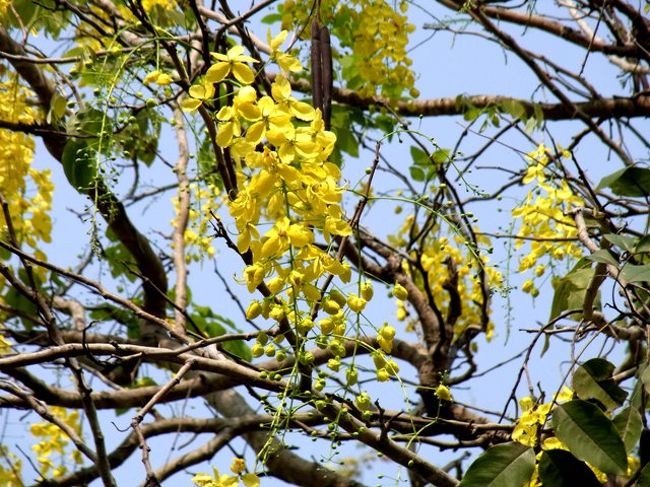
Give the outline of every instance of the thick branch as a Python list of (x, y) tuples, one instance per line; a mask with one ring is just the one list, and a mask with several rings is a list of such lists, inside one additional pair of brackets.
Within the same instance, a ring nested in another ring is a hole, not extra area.
[[(469, 105), (480, 109), (515, 102), (521, 105), (525, 110), (526, 116), (532, 116), (535, 112), (535, 106), (543, 115), (545, 120), (572, 120), (576, 118), (576, 109), (592, 118), (607, 119), (646, 117), (650, 116), (650, 96), (642, 95), (624, 98), (605, 98), (580, 102), (572, 102), (574, 109), (562, 103), (534, 103), (527, 99), (520, 99), (497, 95), (472, 95), (457, 97), (397, 101), (393, 102), (381, 97), (368, 97), (360, 96), (356, 91), (344, 88), (333, 88), (333, 98), (336, 102), (350, 105), (363, 109), (368, 109), (371, 105), (384, 106), (390, 106), (398, 115), (415, 117), (422, 116), (445, 116), (462, 115)], [(295, 90), (306, 93), (311, 92), (311, 87), (308, 81), (303, 79), (294, 79), (291, 84)]]

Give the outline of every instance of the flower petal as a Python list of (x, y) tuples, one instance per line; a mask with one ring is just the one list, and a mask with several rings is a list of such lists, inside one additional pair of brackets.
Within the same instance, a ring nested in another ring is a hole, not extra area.
[(230, 72), (230, 64), (226, 62), (218, 62), (210, 67), (206, 73), (205, 78), (208, 82), (216, 83), (222, 81)]

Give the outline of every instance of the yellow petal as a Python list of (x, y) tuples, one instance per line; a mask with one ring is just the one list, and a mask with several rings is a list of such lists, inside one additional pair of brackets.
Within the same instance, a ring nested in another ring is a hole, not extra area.
[(156, 82), (156, 81), (160, 75), (160, 71), (156, 70), (147, 74), (143, 80), (143, 84), (148, 85), (148, 84)]
[(269, 28), (267, 34), (267, 38), (269, 41), (269, 45), (273, 51), (277, 50), (286, 40), (288, 34), (288, 30), (283, 30), (275, 37), (271, 39), (271, 33)]
[(240, 115), (247, 120), (251, 121), (255, 121), (259, 119), (261, 115), (260, 109), (254, 104), (249, 102), (245, 102), (237, 105), (237, 110)]
[(277, 56), (277, 63), (283, 71), (288, 72), (298, 72), (302, 71), (303, 67), (301, 63), (298, 59), (293, 56), (286, 54), (281, 54)]
[(265, 126), (264, 122), (260, 121), (255, 123), (248, 128), (246, 132), (246, 141), (255, 144), (259, 143), (263, 137), (265, 133)]
[(214, 86), (210, 83), (204, 83), (192, 85), (189, 89), (189, 94), (194, 98), (201, 100), (212, 98), (214, 94)]
[(253, 87), (249, 86), (244, 86), (239, 89), (237, 93), (236, 98), (237, 102), (255, 102), (257, 98), (257, 92)]
[(173, 80), (173, 79), (169, 74), (165, 73), (161, 73), (158, 77), (156, 81), (157, 84), (162, 86), (170, 84)]
[(229, 146), (232, 141), (234, 133), (234, 124), (231, 122), (227, 122), (218, 125), (218, 131), (216, 139), (217, 145), (224, 148)]
[(248, 85), (253, 83), (255, 77), (253, 72), (250, 67), (245, 64), (241, 63), (234, 63), (232, 66), (232, 72), (235, 78), (241, 83), (245, 85)]
[(287, 234), (292, 244), (299, 247), (305, 246), (313, 241), (313, 234), (306, 228), (299, 224), (295, 224), (290, 226)]
[(272, 85), (272, 94), (273, 98), (277, 101), (283, 101), (290, 97), (291, 93), (291, 87), (287, 79), (283, 76), (277, 76), (275, 81)]
[(305, 121), (310, 121), (314, 119), (315, 115), (315, 109), (310, 105), (304, 102), (295, 102), (291, 104), (291, 110), (294, 115), (298, 118)]
[(208, 82), (216, 83), (221, 81), (229, 74), (230, 70), (230, 64), (226, 62), (218, 62), (210, 67), (206, 73), (205, 78)]
[(244, 51), (244, 47), (240, 45), (235, 45), (227, 51), (227, 55), (228, 59), (234, 59), (241, 55)]
[(253, 473), (248, 473), (241, 476), (242, 481), (246, 487), (259, 487), (260, 485), (260, 480), (258, 476)]
[(201, 100), (200, 100), (193, 98), (184, 98), (180, 103), (182, 111), (189, 112), (195, 111), (202, 103)]

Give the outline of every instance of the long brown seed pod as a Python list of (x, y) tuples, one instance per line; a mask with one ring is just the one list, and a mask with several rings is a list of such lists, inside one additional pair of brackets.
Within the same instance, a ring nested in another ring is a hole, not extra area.
[(332, 98), (333, 76), (332, 51), (331, 46), (330, 34), (327, 26), (321, 26), (320, 31), (321, 56), (322, 78), (322, 113), (326, 131), (330, 129), (331, 121), (331, 106)]
[(311, 56), (312, 78), (312, 94), (314, 107), (322, 110), (323, 96), (322, 86), (323, 78), (323, 70), (321, 54), (320, 28), (318, 20), (314, 17), (311, 28)]

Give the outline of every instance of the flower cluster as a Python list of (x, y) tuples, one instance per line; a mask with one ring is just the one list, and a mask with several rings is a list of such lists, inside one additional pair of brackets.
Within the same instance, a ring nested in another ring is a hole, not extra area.
[[(521, 415), (516, 424), (512, 434), (513, 440), (527, 446), (534, 447), (538, 444), (538, 433), (539, 427), (544, 425), (554, 404), (559, 404), (569, 401), (573, 398), (573, 391), (564, 386), (561, 391), (556, 395), (554, 401), (542, 404), (536, 404), (534, 400), (529, 396), (524, 397), (519, 400), (519, 405), (521, 409)], [(557, 439), (548, 437), (545, 441), (549, 441), (548, 445), (552, 445)]]
[[(0, 158), (3, 162), (0, 166), (0, 193), (7, 203), (18, 245), (26, 245), (32, 248), (36, 257), (44, 258), (44, 254), (38, 249), (39, 242), (51, 242), (52, 221), (50, 215), (54, 185), (51, 183), (51, 170), (39, 170), (31, 166), (35, 146), (32, 138), (20, 132), (0, 129)], [(26, 102), (31, 93), (19, 85), (15, 78), (0, 82), (0, 120), (11, 123), (32, 124), (38, 120), (38, 113)], [(6, 241), (8, 229), (4, 214), (0, 211), (0, 233)]]
[[(251, 294), (263, 284), (272, 294), (265, 299), (252, 301), (245, 312), (248, 319), (262, 318), (290, 324), (300, 338), (313, 332), (318, 346), (327, 347), (334, 353), (327, 365), (332, 371), (338, 371), (345, 352), (344, 341), (350, 321), (356, 322), (374, 295), (372, 283), (359, 279), (355, 292), (346, 293), (340, 286), (349, 282), (352, 276), (351, 268), (325, 247), (314, 244), (320, 235), (328, 245), (333, 239), (348, 236), (352, 232), (341, 205), (344, 188), (339, 185), (340, 169), (328, 160), (336, 141), (335, 135), (325, 129), (321, 112), (294, 97), (287, 73), (300, 69), (298, 60), (279, 50), (287, 32), (269, 40), (273, 49), (271, 58), (282, 70), (272, 83), (270, 93), (260, 96), (252, 85), (254, 74), (250, 66), (253, 61), (239, 45), (229, 49), (226, 54), (212, 54), (216, 62), (190, 89), (190, 97), (183, 102), (184, 110), (191, 112), (203, 104), (212, 104), (215, 96), (215, 84), (226, 80), (235, 86), (228, 105), (222, 106), (215, 115), (217, 126), (216, 143), (230, 154), (236, 168), (239, 193), (227, 203), (238, 233), (236, 242), (239, 252), (250, 254), (251, 262), (244, 270), (242, 280)], [(382, 351), (375, 356), (378, 378), (383, 381), (398, 373), (397, 364), (383, 355), (391, 351), (395, 328), (386, 325), (378, 331), (377, 339)], [(282, 360), (286, 353), (278, 346), (283, 340), (282, 335), (270, 340), (268, 335), (261, 333), (252, 347), (253, 357), (272, 356)], [(330, 275), (338, 278), (325, 293), (318, 283)], [(313, 356), (305, 351), (298, 360), (309, 364)], [(354, 384), (356, 371), (349, 369), (348, 384)], [(315, 384), (316, 390), (325, 386), (321, 377)], [(315, 309), (321, 312), (317, 320)]]
[(195, 475), (192, 479), (193, 484), (198, 487), (237, 487), (240, 483), (247, 487), (259, 487), (260, 483), (259, 477), (253, 473), (245, 473), (245, 463), (243, 459), (239, 458), (234, 458), (230, 467), (230, 471), (235, 475), (222, 474), (215, 468), (213, 468), (213, 474), (201, 473)]
[[(415, 30), (415, 26), (409, 23), (406, 14), (409, 5), (404, 1), (399, 2), (398, 12), (390, 2), (382, 0), (353, 0), (349, 2), (338, 2), (331, 0), (323, 0), (320, 4), (322, 18), (330, 25), (335, 36), (339, 39), (342, 48), (340, 58), (349, 88), (355, 89), (364, 96), (380, 95), (392, 99), (400, 98), (405, 90), (412, 96), (419, 96), (418, 91), (414, 87), (415, 77), (410, 67), (412, 62), (407, 53), (408, 35)], [(298, 0), (286, 0), (281, 8), (283, 28), (291, 30), (304, 25), (311, 10)]]
[[(454, 334), (459, 337), (467, 327), (481, 322), (482, 306), (484, 298), (481, 282), (477, 272), (477, 266), (482, 266), (486, 276), (487, 285), (491, 288), (501, 288), (503, 280), (501, 273), (495, 268), (489, 265), (489, 259), (487, 255), (476, 256), (474, 252), (460, 235), (449, 237), (441, 234), (441, 225), (436, 225), (421, 242), (419, 253), (420, 264), (425, 273), (429, 288), (443, 314), (447, 313), (449, 305), (449, 294), (444, 287), (450, 278), (450, 267), (454, 268), (457, 275), (458, 284), (457, 289), (463, 307), (462, 312), (454, 326)], [(418, 225), (413, 215), (408, 215), (398, 233), (390, 237), (391, 243), (399, 247), (404, 247), (408, 241), (406, 236), (418, 232)], [(397, 319), (404, 322), (409, 316), (406, 301), (397, 299)], [(404, 270), (412, 275), (416, 284), (424, 289), (424, 283), (417, 273), (412, 273), (409, 266), (405, 261)], [(484, 236), (478, 236), (478, 244), (490, 248), (490, 240)], [(493, 333), (493, 324), (489, 321), (485, 335), (489, 340)], [(413, 330), (413, 322), (407, 322), (408, 330)], [(412, 251), (412, 258), (419, 257)]]
[(12, 2), (12, 0), (0, 0), (0, 18), (2, 18), (6, 13), (10, 6)]
[[(52, 458), (53, 454), (59, 454), (62, 458), (65, 453), (65, 448), (69, 443), (69, 439), (65, 433), (57, 426), (51, 423), (35, 423), (30, 425), (30, 431), (33, 436), (41, 439), (38, 443), (32, 446), (32, 450), (36, 453), (38, 461), (40, 465), (40, 473), (44, 478), (51, 477), (57, 478), (65, 474), (67, 470), (64, 459), (57, 467)], [(59, 407), (52, 407), (51, 412), (64, 423), (74, 430), (77, 434), (81, 434), (81, 426), (79, 412), (75, 410), (69, 412), (65, 408)], [(71, 454), (71, 458), (77, 465), (83, 462), (79, 451), (74, 449)]]
[(176, 0), (142, 0), (142, 6), (146, 13), (150, 13), (155, 7), (159, 7), (164, 10), (173, 10), (176, 6)]
[[(555, 397), (554, 401), (542, 404), (536, 404), (532, 398), (528, 396), (520, 399), (521, 415), (516, 424), (512, 434), (513, 440), (529, 447), (537, 447), (540, 434), (539, 428), (543, 428), (554, 406), (569, 401), (573, 399), (573, 391), (565, 386)], [(541, 448), (536, 456), (539, 463), (543, 451), (558, 449), (567, 450), (566, 446), (555, 436), (546, 436), (541, 443)], [(638, 467), (639, 459), (628, 455), (628, 476), (632, 476)], [(524, 487), (541, 487), (542, 483), (539, 478), (537, 463), (532, 478)], [(607, 480), (607, 475), (587, 462), (588, 467), (592, 470), (599, 481), (604, 484)]]
[(22, 479), (22, 460), (4, 446), (0, 444), (0, 485), (4, 485), (6, 487), (22, 487), (25, 485)]
[[(580, 246), (573, 241), (578, 234), (574, 221), (567, 213), (572, 208), (584, 206), (584, 200), (573, 193), (564, 177), (558, 181), (549, 177), (551, 156), (550, 150), (541, 143), (537, 149), (526, 155), (529, 165), (523, 180), (524, 184), (534, 183), (536, 187), (528, 192), (525, 202), (511, 211), (514, 218), (521, 218), (521, 225), (517, 237), (532, 236), (537, 238), (530, 243), (530, 252), (520, 259), (519, 272), (534, 268), (535, 276), (539, 277), (544, 274), (546, 266), (538, 263), (544, 256), (556, 260), (562, 260), (569, 257), (580, 258), (583, 252)], [(528, 279), (521, 289), (535, 296), (539, 293), (532, 279)], [(526, 241), (518, 239), (515, 244), (516, 248), (522, 247)], [(570, 154), (563, 150), (560, 155), (563, 158), (570, 158)]]
[[(193, 206), (189, 210), (187, 227), (184, 233), (184, 240), (186, 248), (186, 261), (200, 261), (206, 258), (212, 258), (215, 254), (215, 250), (212, 244), (212, 237), (209, 236), (210, 232), (210, 222), (212, 215), (222, 203), (219, 189), (213, 184), (208, 183), (204, 188), (195, 183), (189, 184), (189, 189)], [(175, 227), (178, 223), (179, 200), (176, 196), (172, 201), (176, 214), (171, 223)]]
[(153, 83), (161, 86), (165, 86), (170, 84), (174, 80), (170, 74), (162, 72), (159, 70), (155, 70), (150, 72), (145, 76), (143, 80), (143, 84), (148, 85)]

